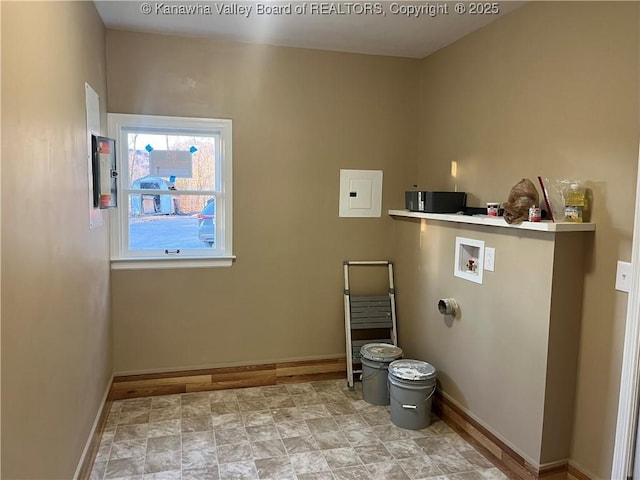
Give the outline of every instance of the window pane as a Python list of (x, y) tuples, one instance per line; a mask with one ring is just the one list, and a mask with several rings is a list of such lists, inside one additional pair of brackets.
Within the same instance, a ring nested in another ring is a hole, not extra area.
[(191, 265), (190, 262), (181, 262), (179, 257), (197, 259), (232, 258), (232, 231), (229, 227), (232, 223), (232, 159), (231, 155), (232, 123), (230, 119), (213, 119), (114, 114), (109, 114), (109, 131), (118, 138), (118, 154), (120, 201), (116, 210), (117, 222), (113, 222), (114, 236), (118, 241), (112, 242), (112, 257), (117, 266), (121, 261), (124, 268), (130, 268), (129, 260), (143, 260), (138, 264), (143, 268), (154, 268), (158, 265)]
[(216, 202), (214, 198), (202, 195), (196, 195), (130, 194), (129, 199), (129, 250), (154, 250), (158, 249), (181, 250), (212, 248), (216, 248), (215, 225)]
[(152, 188), (166, 190), (173, 187), (180, 190), (214, 190), (215, 180), (215, 147), (216, 137), (169, 135), (153, 134), (138, 132), (129, 132), (127, 136), (128, 146), (129, 187), (136, 189)]

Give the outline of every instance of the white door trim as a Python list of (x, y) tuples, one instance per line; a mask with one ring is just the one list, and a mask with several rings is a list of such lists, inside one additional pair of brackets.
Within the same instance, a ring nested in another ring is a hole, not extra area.
[(619, 480), (626, 479), (632, 475), (634, 445), (635, 441), (638, 409), (638, 397), (640, 384), (640, 277), (636, 271), (640, 264), (640, 150), (639, 159), (636, 192), (633, 236), (631, 260), (632, 265), (631, 288), (628, 298), (621, 379), (617, 422), (611, 479)]

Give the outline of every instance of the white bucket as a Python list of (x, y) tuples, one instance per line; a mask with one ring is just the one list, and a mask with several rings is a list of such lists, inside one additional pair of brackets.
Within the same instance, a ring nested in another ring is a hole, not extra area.
[(394, 425), (405, 429), (418, 430), (428, 427), (431, 422), (431, 412), (432, 398), (436, 389), (436, 369), (428, 363), (416, 360), (398, 360), (391, 363), (388, 368), (388, 376), (391, 410), (391, 420)]
[(366, 344), (362, 347), (360, 352), (362, 365), (362, 377), (363, 399), (369, 403), (375, 405), (389, 405), (390, 402), (387, 382), (388, 372), (388, 367), (390, 363), (402, 357), (403, 353), (399, 347), (390, 344), (378, 343)]

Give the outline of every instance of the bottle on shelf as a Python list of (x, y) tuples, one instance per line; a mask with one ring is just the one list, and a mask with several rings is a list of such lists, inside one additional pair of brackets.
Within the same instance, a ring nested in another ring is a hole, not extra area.
[(585, 188), (576, 182), (571, 184), (570, 185), (565, 195), (565, 211), (564, 209), (565, 216), (564, 220), (567, 222), (571, 222), (582, 223), (584, 215), (586, 192)]

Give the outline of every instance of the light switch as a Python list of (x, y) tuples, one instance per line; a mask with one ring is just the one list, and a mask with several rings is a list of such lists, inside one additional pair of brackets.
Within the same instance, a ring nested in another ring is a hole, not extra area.
[(382, 188), (383, 172), (378, 170), (352, 170), (340, 169), (340, 184), (339, 217), (380, 217), (382, 208)]

